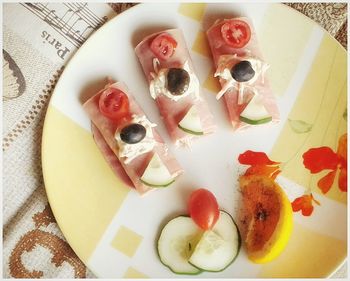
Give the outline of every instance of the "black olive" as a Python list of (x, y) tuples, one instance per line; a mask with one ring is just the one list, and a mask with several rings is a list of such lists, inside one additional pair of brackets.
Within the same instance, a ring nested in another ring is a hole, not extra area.
[(130, 144), (135, 144), (141, 141), (145, 137), (146, 133), (146, 131), (145, 127), (140, 124), (136, 123), (132, 124), (131, 124), (123, 128), (120, 133), (120, 137), (123, 142)]
[(183, 69), (179, 68), (172, 68), (168, 70), (167, 79), (167, 88), (173, 96), (174, 95), (181, 95), (185, 93), (189, 87), (190, 77), (187, 71)]
[(254, 77), (255, 73), (254, 69), (252, 67), (251, 63), (248, 61), (241, 61), (232, 67), (230, 72), (231, 72), (232, 77), (238, 82), (246, 82), (250, 80)]

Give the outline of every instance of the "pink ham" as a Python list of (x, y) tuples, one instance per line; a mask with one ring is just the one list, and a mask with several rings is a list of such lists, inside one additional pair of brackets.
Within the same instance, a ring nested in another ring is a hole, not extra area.
[[(218, 66), (219, 58), (223, 55), (233, 55), (235, 54), (239, 57), (252, 57), (263, 61), (263, 57), (259, 48), (256, 34), (252, 23), (248, 18), (242, 17), (237, 19), (245, 22), (250, 26), (251, 32), (251, 37), (248, 43), (242, 48), (235, 48), (227, 44), (224, 40), (221, 34), (221, 26), (229, 20), (219, 20), (214, 23), (207, 32), (207, 36), (216, 68)], [(247, 102), (238, 105), (238, 90), (235, 88), (229, 88), (224, 95), (224, 99), (228, 112), (230, 121), (235, 129), (250, 127), (251, 125), (240, 121), (239, 117), (247, 104)], [(263, 103), (266, 109), (272, 117), (272, 122), (275, 122), (279, 121), (279, 112), (274, 95), (271, 90), (268, 79), (261, 76), (254, 82), (253, 86), (261, 96), (263, 100)], [(220, 79), (221, 86), (223, 86), (225, 81)], [(251, 97), (251, 94), (247, 95)]]
[(134, 186), (128, 175), (126, 173), (121, 163), (118, 158), (106, 142), (101, 133), (96, 126), (92, 123), (91, 125), (91, 129), (94, 139), (95, 142), (97, 146), (100, 150), (103, 156), (116, 176), (121, 180), (128, 186), (134, 188)]
[[(191, 143), (191, 139), (199, 137), (185, 132), (178, 127), (179, 121), (184, 117), (191, 106), (195, 105), (198, 110), (204, 134), (209, 134), (215, 131), (215, 127), (213, 117), (206, 102), (202, 98), (196, 99), (194, 93), (175, 101), (164, 95), (157, 96), (156, 102), (171, 139), (177, 144), (187, 144)], [(156, 57), (150, 48), (150, 45), (152, 41), (157, 35), (165, 33), (169, 35), (176, 40), (177, 44), (175, 51), (171, 57), (166, 60), (159, 60), (160, 64), (158, 69), (167, 68), (182, 68), (186, 62), (187, 62), (191, 72), (195, 73), (190, 55), (186, 46), (186, 42), (180, 29), (170, 29), (147, 36), (147, 37), (136, 46), (135, 51), (141, 64), (148, 81), (150, 83), (154, 77), (150, 74), (155, 72), (153, 61)]]
[[(181, 174), (183, 171), (175, 158), (170, 153), (166, 145), (160, 136), (154, 128), (152, 128), (153, 135), (156, 141), (156, 144), (152, 151), (139, 155), (129, 163), (125, 163), (125, 157), (119, 157), (117, 142), (114, 137), (115, 132), (118, 128), (118, 125), (114, 122), (100, 113), (99, 106), (99, 99), (102, 92), (109, 88), (109, 87), (119, 89), (125, 93), (128, 96), (131, 113), (138, 116), (144, 116), (145, 114), (133, 98), (125, 84), (120, 82), (118, 82), (111, 85), (108, 85), (102, 90), (84, 103), (83, 107), (94, 125), (98, 130), (111, 151), (117, 156), (120, 163), (128, 176), (139, 193), (143, 194), (153, 189), (155, 189), (142, 183), (140, 179), (154, 153), (157, 153), (169, 172), (174, 178)], [(105, 154), (110, 152), (103, 147), (101, 150), (107, 160), (111, 157)], [(114, 160), (114, 165), (117, 165)]]

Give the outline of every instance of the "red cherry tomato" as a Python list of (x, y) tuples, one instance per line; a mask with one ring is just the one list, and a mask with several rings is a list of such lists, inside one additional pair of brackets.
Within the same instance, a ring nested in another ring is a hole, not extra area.
[(158, 58), (162, 60), (166, 60), (172, 56), (174, 52), (177, 45), (177, 43), (175, 39), (168, 34), (164, 33), (161, 34), (155, 37), (151, 43), (150, 47), (152, 51), (156, 56)]
[(249, 25), (245, 22), (241, 20), (231, 20), (224, 23), (221, 28), (221, 34), (225, 42), (229, 45), (235, 48), (241, 48), (245, 46), (249, 41), (251, 37), (251, 31)]
[(125, 93), (118, 89), (113, 88), (109, 88), (102, 93), (99, 100), (99, 108), (101, 113), (108, 118), (116, 121), (128, 116), (129, 114), (129, 101), (127, 96)]
[(194, 191), (191, 195), (188, 203), (188, 207), (189, 213), (191, 217), (198, 226), (204, 230), (210, 229), (214, 226), (217, 221), (219, 217), (219, 207), (217, 201), (215, 197), (209, 190), (201, 188)]

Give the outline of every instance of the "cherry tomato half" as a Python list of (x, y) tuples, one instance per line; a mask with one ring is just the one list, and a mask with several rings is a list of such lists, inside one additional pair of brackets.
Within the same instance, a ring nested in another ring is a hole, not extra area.
[(249, 41), (251, 37), (251, 31), (249, 25), (245, 22), (241, 20), (231, 20), (224, 23), (221, 28), (221, 34), (225, 42), (229, 45), (235, 48), (241, 48), (245, 46)]
[(217, 221), (219, 217), (219, 209), (217, 201), (214, 195), (207, 189), (202, 188), (194, 191), (191, 195), (188, 203), (188, 207), (189, 213), (191, 217), (198, 226), (204, 230), (210, 229), (214, 226)]
[(155, 37), (151, 43), (150, 47), (152, 51), (156, 56), (158, 58), (162, 60), (166, 60), (172, 56), (174, 52), (177, 45), (177, 43), (175, 39), (168, 34), (164, 33), (162, 33)]
[(99, 100), (99, 108), (101, 113), (108, 118), (116, 121), (128, 116), (129, 114), (129, 101), (127, 96), (125, 93), (118, 89), (113, 88), (109, 88), (102, 93)]

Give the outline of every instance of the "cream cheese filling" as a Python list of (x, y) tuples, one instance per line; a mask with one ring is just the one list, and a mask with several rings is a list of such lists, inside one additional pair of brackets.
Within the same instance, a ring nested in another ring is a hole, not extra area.
[(184, 97), (185, 97), (193, 93), (195, 97), (199, 99), (200, 98), (199, 93), (199, 81), (197, 77), (194, 73), (189, 66), (188, 61), (185, 62), (182, 68), (187, 71), (190, 77), (190, 80), (188, 88), (184, 94), (180, 95), (173, 95), (167, 88), (167, 76), (169, 69), (167, 68), (163, 68), (159, 70), (159, 66), (160, 64), (158, 59), (154, 57), (153, 64), (154, 72), (151, 72), (152, 79), (150, 83), (150, 93), (153, 99), (155, 99), (159, 96), (164, 95), (172, 100), (177, 101)]
[[(258, 94), (257, 90), (253, 86), (257, 79), (261, 76), (262, 81), (264, 81), (265, 71), (269, 68), (268, 64), (256, 58), (249, 56), (243, 57), (239, 57), (235, 54), (233, 55), (223, 55), (219, 57), (218, 66), (216, 72), (214, 73), (214, 77), (218, 77), (224, 81), (222, 88), (216, 96), (217, 100), (221, 98), (227, 91), (229, 89), (233, 87), (239, 91), (238, 104), (242, 104), (245, 89), (249, 88), (254, 94)], [(248, 81), (244, 82), (239, 82), (235, 80), (232, 76), (230, 71), (232, 67), (240, 61), (249, 61), (252, 67), (255, 72), (254, 77)]]
[(120, 134), (120, 130), (116, 130), (114, 137), (117, 142), (119, 150), (118, 154), (120, 158), (126, 158), (125, 161), (126, 164), (130, 163), (134, 159), (140, 155), (148, 152), (152, 150), (156, 144), (153, 134), (152, 128), (157, 126), (156, 124), (152, 123), (148, 120), (146, 116), (141, 116), (133, 115), (130, 124), (136, 123), (141, 125), (145, 127), (146, 131), (146, 135), (139, 143), (131, 144), (126, 143), (121, 139)]

